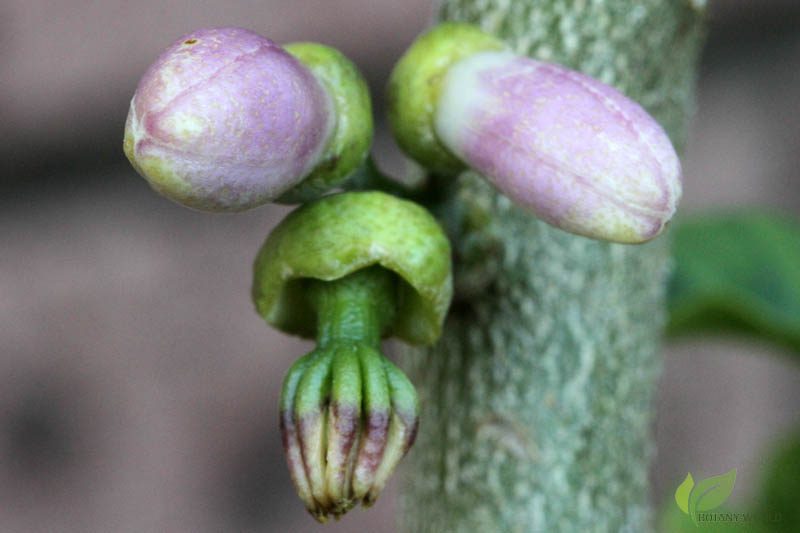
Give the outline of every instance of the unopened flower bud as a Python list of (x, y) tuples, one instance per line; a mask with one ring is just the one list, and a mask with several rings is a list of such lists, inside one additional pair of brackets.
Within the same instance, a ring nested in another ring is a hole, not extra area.
[[(157, 191), (172, 200), (192, 208), (211, 211), (242, 211), (282, 197), (290, 199), (291, 189), (314, 177), (314, 186), (304, 189), (303, 199), (341, 181), (362, 161), (371, 142), (372, 128), (369, 100), (363, 80), (349, 61), (333, 50), (322, 58), (337, 65), (305, 65), (302, 57), (292, 54), (265, 38), (242, 28), (219, 28), (195, 31), (172, 44), (145, 73), (132, 100), (125, 130), (124, 150), (134, 167)], [(342, 73), (337, 77), (348, 96), (348, 106), (342, 106), (335, 85), (319, 78), (318, 73)], [(331, 50), (321, 45), (307, 45), (302, 50)], [(340, 154), (345, 144), (351, 151)], [(350, 139), (349, 132), (358, 136), (357, 140)]]
[[(624, 243), (642, 243), (657, 236), (674, 213), (681, 194), (680, 163), (670, 140), (659, 124), (640, 106), (615, 89), (590, 77), (563, 67), (516, 55), (510, 52), (484, 49), (447, 65), (446, 72), (440, 73), (439, 90), (431, 104), (430, 137), (435, 143), (484, 176), (515, 203), (529, 209), (541, 219), (566, 231), (598, 239)], [(449, 42), (453, 29), (435, 29), (420, 40)], [(415, 44), (397, 67), (402, 71), (411, 69), (405, 63), (418, 45)]]
[(435, 120), (436, 130), (443, 143), (461, 159), (486, 177), (515, 203), (529, 208), (545, 221), (567, 231), (600, 239), (628, 243), (647, 241), (658, 235), (675, 211), (681, 192), (679, 160), (665, 132), (641, 107), (614, 89), (592, 78), (559, 66), (501, 52), (485, 52), (459, 62), (449, 72), (444, 82)]

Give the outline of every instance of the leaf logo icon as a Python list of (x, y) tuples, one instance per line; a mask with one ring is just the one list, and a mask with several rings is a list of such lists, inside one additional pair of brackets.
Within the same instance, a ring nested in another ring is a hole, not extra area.
[(736, 469), (732, 469), (726, 473), (704, 479), (695, 484), (693, 477), (689, 472), (675, 492), (675, 499), (678, 506), (682, 511), (690, 516), (695, 523), (697, 523), (697, 514), (717, 508), (725, 502), (733, 491), (736, 477)]
[(685, 514), (689, 514), (688, 507), (690, 494), (695, 485), (691, 473), (687, 473), (687, 475), (683, 482), (680, 484), (675, 493), (675, 499), (678, 506)]

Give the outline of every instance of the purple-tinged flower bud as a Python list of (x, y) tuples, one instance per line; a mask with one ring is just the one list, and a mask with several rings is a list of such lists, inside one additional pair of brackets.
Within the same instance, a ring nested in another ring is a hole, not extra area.
[(297, 47), (298, 53), (290, 53), (264, 37), (238, 27), (201, 30), (186, 35), (169, 47), (144, 74), (133, 97), (125, 129), (124, 151), (135, 168), (158, 192), (177, 202), (193, 208), (212, 211), (242, 211), (269, 201), (291, 197), (296, 186), (304, 185), (298, 196), (308, 199), (343, 180), (363, 159), (371, 141), (372, 127), (370, 105), (366, 85), (353, 65), (339, 53), (321, 45), (309, 44)]
[(328, 98), (313, 75), (293, 57), (271, 41), (247, 30), (236, 28), (198, 30), (183, 37), (167, 49), (145, 73), (132, 100), (125, 133), (125, 151), (134, 166), (157, 191), (171, 199), (194, 208), (215, 211), (237, 211), (256, 206), (276, 197), (300, 181), (311, 170), (324, 147), (331, 124)]
[[(451, 164), (453, 158), (484, 175), (502, 193), (547, 222), (566, 231), (598, 239), (624, 243), (640, 243), (656, 237), (672, 217), (681, 193), (680, 162), (665, 132), (648, 113), (617, 90), (578, 72), (501, 50), (478, 28), (463, 24), (449, 23), (440, 25), (419, 38), (395, 67), (390, 83), (390, 115), (396, 136), (407, 153), (434, 171), (459, 170)], [(454, 57), (452, 49), (470, 51)], [(420, 91), (419, 86), (432, 86), (436, 90)]]
[(674, 213), (681, 193), (680, 163), (669, 139), (659, 124), (638, 105), (614, 89), (594, 79), (569, 69), (504, 52), (484, 52), (459, 62), (450, 69), (444, 81), (435, 119), (436, 132), (443, 143), (457, 156), (486, 177), (515, 203), (529, 208), (545, 221), (567, 231), (595, 238), (626, 243), (644, 242), (658, 235)]

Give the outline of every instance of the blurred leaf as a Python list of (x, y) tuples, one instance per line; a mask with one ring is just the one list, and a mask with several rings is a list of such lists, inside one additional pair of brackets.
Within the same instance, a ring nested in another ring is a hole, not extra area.
[(800, 433), (796, 433), (780, 446), (769, 462), (765, 470), (765, 477), (760, 493), (757, 509), (759, 513), (774, 520), (771, 525), (774, 532), (795, 532), (800, 531)]
[(694, 482), (691, 473), (687, 473), (687, 476), (677, 489), (675, 493), (675, 500), (678, 506), (684, 513), (688, 514), (689, 496), (694, 486)]
[(780, 215), (756, 212), (740, 212), (727, 214), (701, 216), (677, 222), (673, 231), (675, 267), (669, 289), (670, 324), (667, 332), (677, 334), (698, 330), (719, 329), (745, 331), (785, 344), (800, 352), (800, 223)]

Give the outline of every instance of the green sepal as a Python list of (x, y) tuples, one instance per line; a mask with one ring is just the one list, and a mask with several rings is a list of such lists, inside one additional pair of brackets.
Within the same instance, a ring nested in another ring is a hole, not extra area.
[(388, 104), (388, 114), (393, 133), (399, 145), (409, 156), (428, 169), (443, 175), (454, 175), (465, 167), (437, 138), (434, 127), (435, 108), (439, 98), (442, 82), (449, 68), (458, 61), (479, 52), (506, 49), (505, 43), (472, 25), (463, 23), (442, 23), (420, 36), (397, 63), (391, 74), (387, 92)]
[(338, 186), (364, 162), (372, 143), (374, 130), (370, 95), (367, 83), (355, 65), (336, 49), (316, 43), (301, 42), (285, 45), (284, 49), (306, 66), (320, 83), (329, 96), (334, 118), (334, 128), (319, 162), (312, 172), (300, 183), (279, 197), (276, 202), (288, 204), (308, 202)]
[(252, 297), (258, 311), (269, 323), (287, 332), (311, 338), (317, 331), (317, 319), (314, 307), (306, 296), (304, 280), (309, 278), (327, 281), (332, 281), (369, 266), (379, 265), (397, 275), (397, 313), (392, 323), (385, 328), (384, 335), (395, 335), (413, 344), (431, 344), (437, 340), (452, 296), (450, 245), (444, 233), (433, 217), (420, 205), (379, 192), (351, 192), (328, 196), (299, 208), (287, 216), (271, 233), (262, 247), (255, 261)]

